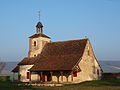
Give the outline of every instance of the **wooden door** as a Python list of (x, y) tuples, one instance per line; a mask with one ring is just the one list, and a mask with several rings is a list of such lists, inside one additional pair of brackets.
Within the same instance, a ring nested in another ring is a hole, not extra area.
[(42, 81), (45, 82), (45, 75), (43, 73), (42, 77)]
[(52, 79), (51, 75), (49, 73), (47, 76), (47, 81), (51, 81)]

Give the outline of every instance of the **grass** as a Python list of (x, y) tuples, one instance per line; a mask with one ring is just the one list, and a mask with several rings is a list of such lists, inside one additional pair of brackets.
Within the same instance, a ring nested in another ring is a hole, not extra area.
[(120, 80), (98, 80), (96, 81), (88, 81), (77, 84), (69, 84), (59, 87), (39, 87), (25, 86), (18, 86), (16, 85), (20, 83), (15, 82), (4, 81), (0, 81), (0, 90), (120, 90)]
[(120, 79), (116, 80), (102, 80), (88, 81), (79, 83), (79, 85), (84, 86), (91, 86), (95, 87), (106, 86), (120, 86)]
[(0, 81), (0, 90), (17, 90), (15, 89), (20, 90), (25, 89), (29, 90), (31, 87), (25, 86), (18, 86), (16, 85), (20, 83), (15, 82), (5, 81)]

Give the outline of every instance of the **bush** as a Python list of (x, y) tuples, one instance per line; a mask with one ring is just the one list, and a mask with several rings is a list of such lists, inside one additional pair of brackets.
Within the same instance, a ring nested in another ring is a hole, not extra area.
[(0, 81), (10, 81), (10, 76), (0, 76)]

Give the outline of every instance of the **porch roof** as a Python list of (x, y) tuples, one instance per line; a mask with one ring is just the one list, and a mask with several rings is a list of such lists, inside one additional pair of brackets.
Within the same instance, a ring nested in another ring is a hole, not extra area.
[(28, 57), (24, 58), (20, 63), (19, 61), (18, 65), (33, 65), (35, 62), (37, 58), (35, 57), (29, 58)]
[(18, 65), (11, 71), (14, 72), (18, 72), (19, 70), (19, 66)]

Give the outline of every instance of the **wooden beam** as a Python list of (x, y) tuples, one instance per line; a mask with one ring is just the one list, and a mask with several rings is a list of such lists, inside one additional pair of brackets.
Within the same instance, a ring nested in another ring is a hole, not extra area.
[(37, 75), (37, 81), (40, 81), (40, 76), (38, 71), (37, 73), (38, 77)]
[(31, 83), (31, 72), (29, 72), (29, 80)]
[(57, 81), (59, 84), (59, 76), (57, 76)]
[(52, 77), (53, 72), (50, 72), (51, 76), (51, 82), (52, 80), (53, 82)]
[(41, 82), (42, 80), (42, 76), (43, 72), (40, 72), (41, 78)]
[(63, 81), (63, 72), (61, 70), (60, 74), (61, 72), (61, 81)]
[(68, 76), (66, 76), (66, 80), (68, 83)]
[(79, 66), (78, 64), (77, 67), (78, 71), (82, 71), (81, 70)]
[(71, 71), (71, 81), (73, 81), (73, 73)]
[(41, 76), (39, 71), (38, 75), (39, 73), (39, 81), (41, 81)]

